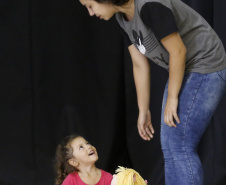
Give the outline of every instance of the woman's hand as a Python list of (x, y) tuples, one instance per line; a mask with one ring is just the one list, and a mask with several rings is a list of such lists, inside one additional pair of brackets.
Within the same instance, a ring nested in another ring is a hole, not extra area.
[(178, 97), (181, 87), (184, 75), (185, 70), (186, 56), (187, 50), (178, 32), (176, 32), (167, 36), (161, 40), (161, 42), (168, 52), (169, 54), (169, 77), (168, 92), (168, 96), (164, 112), (164, 122), (171, 127), (176, 127), (176, 125), (174, 122), (175, 119), (179, 124), (181, 122), (180, 121), (177, 114), (178, 101)]
[(147, 112), (141, 112), (140, 110), (137, 124), (138, 130), (138, 131), (142, 139), (147, 140), (151, 140), (153, 137), (154, 131), (151, 121), (151, 114), (149, 109)]
[(174, 124), (174, 119), (178, 122), (176, 123), (180, 123), (179, 117), (178, 117), (177, 113), (178, 101), (178, 97), (168, 97), (167, 100), (164, 112), (164, 121), (168, 126), (173, 127), (177, 127), (175, 123)]

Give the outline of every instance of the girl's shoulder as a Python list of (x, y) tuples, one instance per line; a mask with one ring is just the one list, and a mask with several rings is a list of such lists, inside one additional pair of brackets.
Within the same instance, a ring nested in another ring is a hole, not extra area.
[[(100, 182), (105, 182), (104, 183), (105, 184), (110, 184), (110, 183), (113, 178), (112, 174), (110, 174), (110, 173), (105, 171), (101, 169), (101, 177)], [(99, 183), (101, 184), (103, 184), (101, 183)]]
[(67, 177), (72, 178), (74, 178), (78, 176), (78, 172), (71, 172), (73, 173), (69, 173)]
[(73, 172), (73, 173), (68, 174), (66, 178), (64, 180), (62, 184), (63, 185), (73, 185), (75, 182), (77, 178), (78, 174), (77, 172)]
[(101, 169), (102, 176), (103, 175), (112, 177), (112, 174)]

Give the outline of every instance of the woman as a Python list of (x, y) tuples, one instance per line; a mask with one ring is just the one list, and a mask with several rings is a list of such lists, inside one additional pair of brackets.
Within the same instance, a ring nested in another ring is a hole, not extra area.
[(206, 21), (196, 12), (179, 0), (80, 0), (81, 4), (87, 8), (91, 16), (95, 15), (102, 19), (108, 20), (115, 14), (124, 36), (133, 62), (133, 69), (137, 95), (139, 111), (138, 124), (138, 130), (141, 137), (145, 140), (149, 140), (153, 137), (154, 131), (151, 122), (151, 115), (149, 107), (150, 91), (150, 68), (148, 58), (169, 71), (169, 79), (166, 85), (163, 100), (161, 124), (161, 143), (165, 161), (165, 177), (166, 185), (188, 185), (192, 184), (199, 185), (203, 184), (203, 175), (202, 166), (197, 153), (197, 146), (226, 88), (226, 57), (223, 45), (219, 38)]

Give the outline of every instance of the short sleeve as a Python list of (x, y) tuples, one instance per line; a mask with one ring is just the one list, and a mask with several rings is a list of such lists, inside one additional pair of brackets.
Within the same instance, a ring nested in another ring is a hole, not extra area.
[(124, 41), (127, 47), (130, 47), (128, 46), (132, 45), (132, 43), (128, 35), (124, 30), (124, 28), (123, 30), (119, 24), (118, 26), (122, 35), (124, 39)]
[(177, 25), (172, 10), (165, 6), (160, 3), (154, 2), (147, 2), (149, 3), (145, 3), (142, 8), (140, 13), (142, 21), (143, 21), (146, 26), (150, 27), (151, 31), (152, 30), (156, 37), (159, 41), (170, 34), (178, 31)]

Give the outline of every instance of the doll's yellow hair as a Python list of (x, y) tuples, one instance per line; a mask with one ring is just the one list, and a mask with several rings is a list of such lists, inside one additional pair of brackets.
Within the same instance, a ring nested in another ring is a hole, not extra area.
[[(139, 173), (132, 169), (126, 168), (119, 166), (117, 170), (116, 169), (117, 177), (117, 185), (146, 185), (145, 181), (144, 180), (140, 175)], [(135, 176), (136, 181), (134, 181), (134, 174)]]

